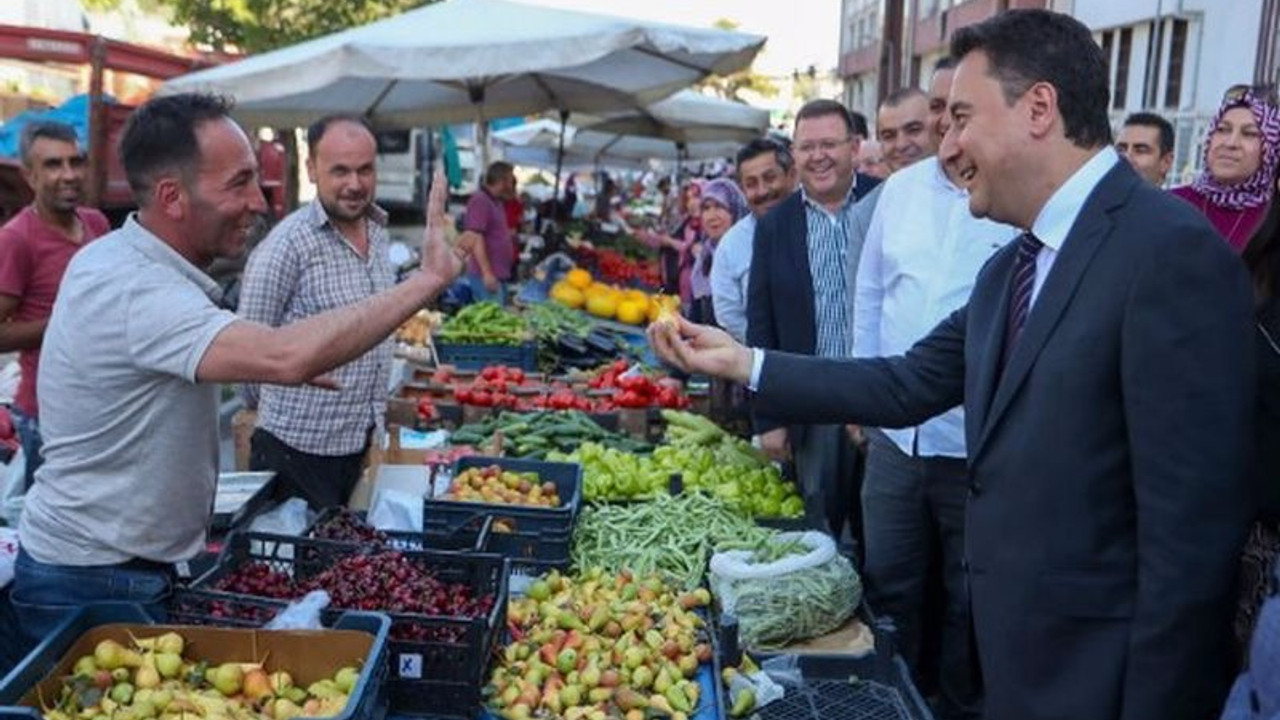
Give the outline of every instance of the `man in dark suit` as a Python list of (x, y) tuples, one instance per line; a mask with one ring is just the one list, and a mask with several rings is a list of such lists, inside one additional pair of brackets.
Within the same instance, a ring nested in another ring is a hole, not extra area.
[[(797, 112), (793, 147), (801, 188), (760, 219), (755, 232), (748, 290), (747, 339), (752, 346), (823, 357), (852, 357), (854, 278), (874, 200), (862, 200), (879, 180), (854, 172), (860, 143), (852, 115), (841, 103), (826, 99), (810, 101)], [(788, 427), (759, 413), (753, 419), (765, 451), (776, 460), (794, 459), (810, 522), (820, 523), (839, 539), (846, 522), (855, 541), (862, 543), (857, 450), (841, 425)], [(824, 482), (829, 478), (839, 478), (841, 482)]]
[(989, 720), (1196, 720), (1217, 715), (1226, 692), (1235, 565), (1254, 506), (1249, 471), (1254, 376), (1249, 285), (1241, 265), (1206, 222), (1145, 182), (1110, 149), (1106, 64), (1086, 27), (1063, 14), (1015, 10), (955, 33), (951, 54), (960, 59), (948, 107), (953, 122), (940, 154), (969, 190), (971, 212), (1027, 231), (993, 257), (977, 276), (970, 301), (901, 357), (837, 361), (749, 350), (715, 331), (682, 322), (650, 331), (661, 355), (687, 368), (731, 377), (757, 388), (760, 410), (782, 420), (909, 426), (963, 402), (971, 473), (965, 559)]

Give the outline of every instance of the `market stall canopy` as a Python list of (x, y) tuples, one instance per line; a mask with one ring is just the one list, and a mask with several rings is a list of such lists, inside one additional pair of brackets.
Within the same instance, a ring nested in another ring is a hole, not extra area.
[[(732, 156), (741, 144), (761, 136), (767, 130), (769, 118), (767, 111), (739, 103), (707, 96), (687, 89), (641, 109), (609, 114), (599, 119), (580, 117), (587, 125), (568, 124), (564, 129), (564, 165), (571, 167), (591, 166), (636, 167), (650, 160), (710, 159)], [(510, 162), (541, 167), (554, 167), (560, 142), (561, 122), (541, 119), (494, 133), (493, 138), (504, 146), (504, 155)]]
[(712, 74), (731, 73), (748, 67), (765, 42), (765, 37), (726, 30), (692, 28), (633, 19), (526, 5), (506, 0), (447, 0), (384, 20), (168, 81), (161, 93), (200, 91), (224, 93), (237, 99), (236, 117), (253, 125), (300, 126), (332, 112), (360, 113), (383, 126), (417, 126), (532, 114), (548, 110), (599, 113), (646, 106)]

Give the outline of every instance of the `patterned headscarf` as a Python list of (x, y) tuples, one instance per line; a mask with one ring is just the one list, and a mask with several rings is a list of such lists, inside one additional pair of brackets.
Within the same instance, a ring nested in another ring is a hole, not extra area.
[(1258, 170), (1242, 183), (1230, 186), (1219, 183), (1209, 172), (1210, 140), (1204, 143), (1204, 168), (1192, 184), (1193, 189), (1207, 197), (1212, 204), (1232, 210), (1240, 210), (1262, 206), (1269, 202), (1273, 192), (1277, 169), (1280, 164), (1280, 109), (1260, 98), (1251, 90), (1244, 93), (1241, 97), (1224, 102), (1209, 127), (1216, 128), (1227, 111), (1239, 107), (1249, 107), (1257, 123), (1262, 136), (1262, 159)]
[(717, 178), (706, 183), (702, 189), (702, 202), (712, 201), (729, 211), (734, 224), (750, 212), (747, 200), (735, 182), (726, 178)]

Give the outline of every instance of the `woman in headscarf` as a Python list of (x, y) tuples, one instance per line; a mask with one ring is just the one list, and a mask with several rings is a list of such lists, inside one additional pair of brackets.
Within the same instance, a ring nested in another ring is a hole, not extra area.
[(749, 208), (745, 197), (733, 181), (726, 178), (718, 178), (708, 182), (703, 186), (701, 196), (701, 223), (703, 236), (694, 253), (695, 264), (691, 279), (692, 301), (690, 319), (697, 323), (714, 324), (710, 276), (715, 250), (720, 240), (733, 225), (748, 214)]
[(671, 226), (660, 227), (653, 231), (639, 231), (636, 236), (650, 246), (658, 249), (660, 273), (663, 293), (678, 296), (686, 307), (692, 300), (690, 283), (693, 264), (693, 250), (701, 238), (700, 204), (702, 180), (691, 180), (680, 188), (677, 211), (670, 216)]
[(1260, 226), (1267, 212), (1280, 162), (1280, 110), (1273, 95), (1248, 86), (1234, 86), (1225, 93), (1223, 102), (1210, 127), (1210, 133), (1204, 148), (1204, 169), (1191, 185), (1175, 188), (1171, 191), (1203, 212), (1234, 250), (1241, 252)]

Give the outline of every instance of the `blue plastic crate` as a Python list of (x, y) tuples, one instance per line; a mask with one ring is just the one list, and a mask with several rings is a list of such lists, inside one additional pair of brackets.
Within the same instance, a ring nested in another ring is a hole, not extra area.
[(443, 342), (436, 340), (434, 344), (440, 364), (452, 365), (459, 369), (468, 370), (479, 370), (486, 367), (502, 365), (532, 372), (537, 370), (537, 345), (531, 341), (515, 345), (460, 344)]
[[(160, 625), (137, 604), (109, 603), (88, 606), (72, 615), (34, 649), (0, 684), (0, 718), (7, 720), (38, 720), (41, 716), (36, 708), (19, 704), (31, 689), (52, 674), (66, 674), (74, 661), (70, 652), (83, 637), (90, 634), (114, 637), (122, 641), (128, 641), (127, 631), (145, 626), (148, 633), (172, 630), (189, 633), (194, 629), (180, 625)], [(370, 634), (372, 638), (359, 679), (342, 714), (335, 716), (336, 720), (375, 720), (384, 714), (386, 702), (385, 683), (387, 672), (389, 618), (383, 614), (363, 612), (345, 612), (328, 627), (334, 630), (347, 630)], [(230, 629), (201, 628), (201, 632), (228, 633), (239, 631)], [(322, 643), (323, 631), (302, 631), (317, 633), (316, 639)]]

